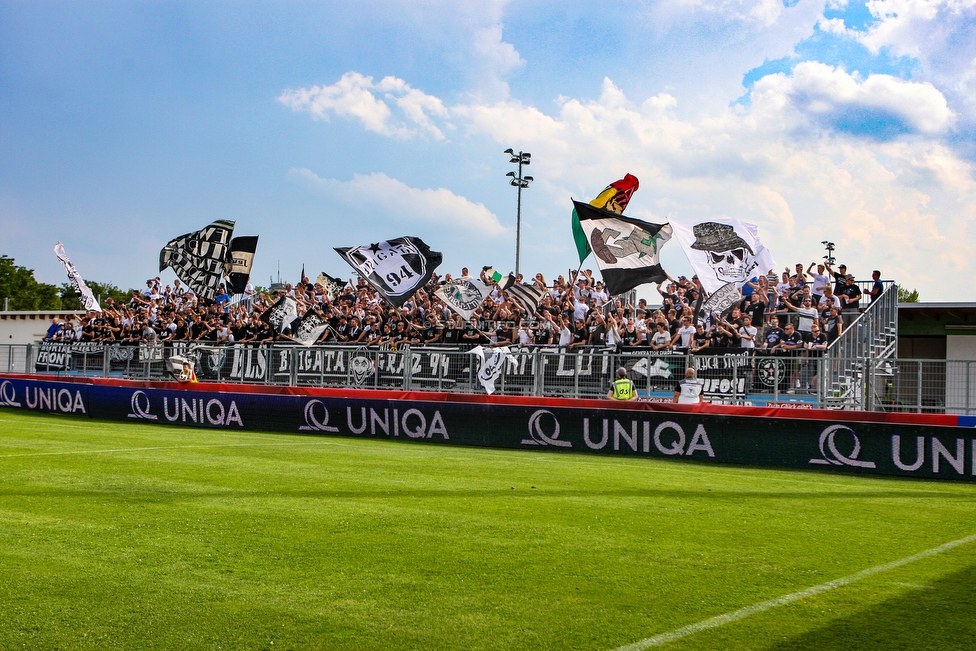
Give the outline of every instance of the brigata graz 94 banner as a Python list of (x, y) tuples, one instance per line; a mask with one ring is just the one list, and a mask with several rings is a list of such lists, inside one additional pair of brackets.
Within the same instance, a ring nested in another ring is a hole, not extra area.
[(155, 426), (170, 425), (412, 440), (430, 444), (448, 444), (682, 459), (706, 462), (976, 481), (976, 418), (963, 416), (921, 417), (919, 423), (859, 422), (851, 412), (819, 412), (815, 418), (772, 417), (769, 409), (710, 407), (723, 413), (703, 413), (640, 405), (636, 408), (621, 408), (608, 401), (503, 398), (373, 391), (346, 391), (311, 389), (298, 396), (295, 388), (281, 388), (280, 393), (248, 393), (229, 385), (199, 385), (190, 390), (174, 384), (42, 381), (18, 376), (0, 377), (0, 407), (138, 422)]

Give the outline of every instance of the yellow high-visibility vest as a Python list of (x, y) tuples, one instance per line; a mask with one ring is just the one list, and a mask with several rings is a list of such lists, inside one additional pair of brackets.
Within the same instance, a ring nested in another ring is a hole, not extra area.
[(625, 378), (621, 378), (616, 380), (612, 383), (613, 399), (620, 400), (630, 400), (634, 394), (634, 383), (629, 379)]

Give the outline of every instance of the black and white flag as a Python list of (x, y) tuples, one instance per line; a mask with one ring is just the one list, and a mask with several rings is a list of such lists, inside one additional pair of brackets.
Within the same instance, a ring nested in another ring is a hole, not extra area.
[(596, 258), (608, 292), (612, 296), (624, 293), (644, 283), (662, 282), (668, 277), (660, 263), (660, 248), (671, 239), (673, 232), (670, 224), (653, 224), (595, 207), (589, 204), (573, 201), (582, 234), (586, 236)]
[(470, 320), (473, 313), (481, 306), (482, 302), (490, 292), (490, 288), (478, 279), (468, 278), (458, 278), (445, 283), (434, 292), (437, 297), (444, 301), (447, 306), (466, 320)]
[(328, 326), (327, 322), (318, 314), (314, 310), (309, 310), (298, 322), (294, 324), (292, 336), (293, 340), (305, 346), (310, 346), (315, 343)]
[(752, 278), (766, 274), (776, 266), (770, 251), (760, 242), (757, 225), (730, 218), (723, 218), (687, 223), (673, 222), (675, 234), (706, 292), (710, 294), (718, 293), (723, 287), (730, 285), (737, 290)]
[(258, 241), (258, 236), (233, 237), (230, 244), (228, 258), (225, 264), (225, 274), (228, 282), (227, 287), (229, 294), (243, 294), (247, 285), (251, 271)]
[(500, 289), (513, 299), (527, 311), (527, 317), (531, 318), (537, 310), (542, 299), (547, 292), (546, 290), (535, 286), (523, 283), (518, 285), (515, 281), (515, 276), (510, 274), (506, 280), (500, 285)]
[(297, 304), (295, 300), (287, 296), (283, 296), (273, 305), (264, 312), (260, 318), (263, 322), (268, 323), (276, 332), (281, 333), (297, 318)]
[(54, 247), (54, 252), (63, 265), (73, 288), (87, 311), (102, 311), (90, 288), (86, 285), (82, 277), (67, 256), (62, 243), (59, 240)]
[(488, 348), (477, 346), (469, 352), (478, 358), (478, 369), (477, 376), (478, 380), (489, 395), (493, 394), (495, 390), (495, 383), (504, 371), (506, 361), (510, 359), (515, 360), (508, 347)]
[(160, 252), (159, 272), (170, 266), (179, 278), (201, 299), (213, 300), (226, 272), (226, 265), (235, 222), (223, 220), (217, 220), (202, 230), (183, 235), (170, 241)]
[(334, 301), (342, 294), (345, 284), (341, 279), (335, 278), (330, 276), (323, 271), (316, 279), (315, 284), (323, 288), (330, 301)]
[(434, 270), (442, 261), (442, 254), (431, 250), (421, 239), (413, 237), (402, 237), (365, 246), (334, 248), (340, 255), (389, 302), (397, 307), (401, 306), (429, 281)]

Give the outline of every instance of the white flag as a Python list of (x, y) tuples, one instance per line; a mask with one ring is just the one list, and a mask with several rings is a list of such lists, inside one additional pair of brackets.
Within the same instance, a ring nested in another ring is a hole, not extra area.
[(776, 266), (771, 254), (759, 239), (757, 226), (735, 219), (711, 219), (693, 223), (670, 222), (675, 234), (706, 292), (712, 295), (729, 284), (738, 289), (752, 278), (766, 274)]
[(478, 279), (468, 278), (458, 278), (445, 283), (434, 292), (437, 297), (441, 298), (449, 308), (460, 315), (466, 320), (470, 320), (473, 313), (481, 306), (484, 299), (492, 290)]
[(502, 375), (507, 359), (516, 359), (511, 355), (508, 347), (490, 348), (486, 349), (481, 346), (477, 346), (469, 352), (477, 357), (479, 364), (477, 376), (479, 381), (489, 395), (493, 394), (495, 381)]
[(89, 287), (87, 286), (79, 273), (67, 256), (63, 245), (59, 240), (54, 247), (54, 252), (63, 265), (74, 290), (80, 299), (84, 307), (88, 311), (94, 311), (101, 312), (102, 310)]

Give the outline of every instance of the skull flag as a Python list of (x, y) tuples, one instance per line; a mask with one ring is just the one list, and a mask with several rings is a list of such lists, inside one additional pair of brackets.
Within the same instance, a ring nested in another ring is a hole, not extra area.
[(574, 201), (574, 214), (578, 215), (580, 227), (595, 255), (608, 292), (612, 295), (619, 295), (643, 283), (661, 282), (668, 277), (660, 263), (660, 248), (673, 237), (670, 224), (654, 224), (631, 218), (606, 210), (599, 209), (585, 203)]
[(227, 270), (226, 265), (235, 222), (223, 220), (218, 220), (201, 230), (183, 235), (170, 241), (160, 252), (159, 272), (168, 267), (172, 267), (177, 276), (202, 299), (213, 300)]
[(430, 280), (433, 270), (442, 263), (442, 254), (431, 250), (421, 239), (414, 237), (403, 237), (363, 246), (334, 248), (356, 272), (374, 287), (387, 301), (399, 308)]
[(730, 283), (737, 289), (752, 278), (767, 273), (776, 266), (771, 254), (759, 240), (757, 226), (735, 219), (712, 219), (689, 224), (671, 222), (675, 234), (706, 292), (713, 295)]

